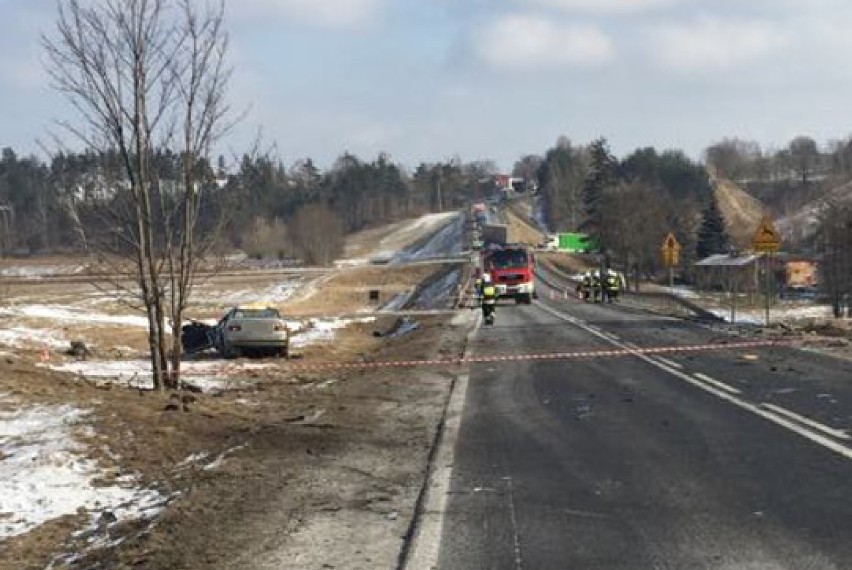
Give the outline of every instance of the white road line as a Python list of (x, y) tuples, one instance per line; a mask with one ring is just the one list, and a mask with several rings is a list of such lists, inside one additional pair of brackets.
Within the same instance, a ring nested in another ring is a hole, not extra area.
[[(685, 367), (679, 363), (666, 358), (661, 356), (656, 356), (655, 359), (670, 367), (682, 370)], [(637, 348), (639, 347), (634, 347)]]
[(759, 405), (752, 404), (732, 394), (703, 382), (679, 370), (670, 367), (645, 355), (630, 349), (622, 343), (608, 339), (591, 328), (575, 322), (576, 320), (543, 304), (538, 303), (539, 307), (560, 319), (570, 322), (587, 331), (633, 353), (636, 357), (688, 383), (714, 395), (742, 409), (750, 412), (809, 440), (848, 459), (852, 460), (852, 448), (847, 447), (828, 437), (805, 428), (798, 424)]
[(428, 474), (427, 488), (424, 506), (421, 513), (414, 513), (419, 519), (409, 555), (403, 567), (404, 570), (430, 570), (436, 567), (440, 553), (441, 539), (452, 477), (454, 451), (460, 428), (468, 384), (468, 375), (461, 375), (457, 379), (447, 410), (447, 417), (437, 453), (434, 460), (432, 472)]
[(627, 341), (623, 343), (628, 347), (632, 349), (639, 349), (640, 347), (636, 344), (632, 342)]
[(706, 382), (730, 393), (735, 394), (739, 394), (742, 392), (740, 390), (725, 383), (719, 381), (707, 375), (700, 373), (694, 373), (693, 376), (700, 380)]
[(852, 439), (850, 435), (844, 431), (832, 428), (821, 423), (776, 405), (769, 403), (762, 403), (762, 407), (766, 408), (772, 411), (811, 427), (835, 438), (847, 440)]

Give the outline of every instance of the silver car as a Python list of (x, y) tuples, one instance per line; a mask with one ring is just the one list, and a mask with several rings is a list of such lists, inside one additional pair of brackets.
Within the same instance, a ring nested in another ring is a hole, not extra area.
[(250, 305), (236, 307), (229, 311), (218, 323), (215, 343), (215, 347), (225, 358), (237, 358), (248, 353), (271, 353), (278, 356), (286, 357), (288, 353), (289, 341), (289, 331), (287, 325), (276, 308), (265, 306)]

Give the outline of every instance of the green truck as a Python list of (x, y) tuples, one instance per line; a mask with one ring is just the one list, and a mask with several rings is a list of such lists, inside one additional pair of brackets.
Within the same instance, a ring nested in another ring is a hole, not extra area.
[(546, 246), (547, 250), (571, 253), (592, 253), (598, 251), (598, 247), (594, 240), (591, 240), (587, 234), (575, 232), (565, 232), (561, 233), (548, 235), (548, 240)]

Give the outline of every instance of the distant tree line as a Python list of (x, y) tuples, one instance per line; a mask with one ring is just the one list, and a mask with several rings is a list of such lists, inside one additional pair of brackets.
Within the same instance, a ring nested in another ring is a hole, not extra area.
[[(433, 211), (459, 209), (492, 191), (496, 165), (486, 161), (466, 163), (457, 158), (438, 163), (422, 163), (412, 172), (396, 163), (385, 153), (368, 162), (346, 152), (324, 171), (310, 157), (288, 165), (268, 154), (253, 152), (242, 156), (234, 168), (221, 156), (213, 165), (202, 160), (200, 226), (221, 233), (219, 247), (223, 249), (239, 248), (256, 257), (297, 258), (311, 264), (327, 264), (341, 254), (345, 234)], [(0, 207), (8, 206), (14, 217), (0, 216), (0, 254), (74, 251), (86, 253), (94, 244), (112, 240), (120, 247), (121, 239), (106, 213), (122, 207), (128, 191), (116, 154), (56, 153), (48, 162), (33, 156), (20, 156), (10, 148), (4, 148), (0, 154)], [(162, 150), (152, 158), (158, 181), (154, 192), (166, 198), (180, 185), (181, 157)]]
[(764, 203), (775, 216), (785, 216), (796, 212), (805, 204), (824, 195), (828, 191), (848, 182), (852, 177), (852, 138), (830, 141), (821, 145), (809, 136), (795, 136), (785, 147), (763, 149), (757, 142), (728, 137), (706, 149), (705, 156), (708, 166), (718, 175), (741, 184), (745, 190)]
[[(563, 136), (541, 157), (525, 156), (515, 164), (514, 173), (529, 172), (531, 165), (537, 165), (535, 174), (542, 201), (544, 218), (549, 228), (555, 231), (586, 231), (601, 243), (612, 264), (634, 272), (654, 275), (660, 268), (660, 245), (668, 232), (674, 232), (684, 247), (682, 262), (685, 268), (689, 267), (699, 251), (702, 255), (727, 251), (727, 237), (722, 226), (704, 223), (705, 218), (718, 213), (709, 176), (704, 166), (688, 158), (683, 152), (672, 150), (660, 152), (650, 147), (639, 149), (620, 160), (610, 154), (606, 139), (599, 139), (587, 145), (576, 145)], [(698, 233), (704, 224), (705, 232)]]

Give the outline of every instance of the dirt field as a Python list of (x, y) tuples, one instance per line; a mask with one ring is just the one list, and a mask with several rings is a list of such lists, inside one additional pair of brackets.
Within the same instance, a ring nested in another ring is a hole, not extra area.
[(546, 240), (544, 234), (538, 229), (532, 226), (520, 216), (515, 213), (511, 209), (507, 209), (505, 213), (507, 223), (508, 241), (512, 243), (522, 243), (531, 246), (537, 246)]

